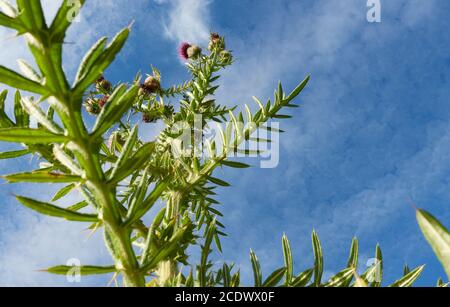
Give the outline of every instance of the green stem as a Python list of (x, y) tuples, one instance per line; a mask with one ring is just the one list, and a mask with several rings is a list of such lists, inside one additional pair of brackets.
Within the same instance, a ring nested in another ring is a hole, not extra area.
[[(125, 286), (136, 287), (141, 287), (145, 286), (145, 277), (141, 271), (130, 240), (131, 230), (127, 227), (124, 228), (115, 197), (115, 188), (109, 186), (102, 168), (95, 144), (87, 130), (82, 119), (80, 98), (74, 98), (66, 82), (59, 82), (53, 78), (53, 84), (57, 84), (57, 90), (52, 93), (54, 99), (54, 103), (61, 107), (56, 109), (72, 142), (68, 144), (74, 152), (77, 159), (82, 167), (85, 171), (86, 181), (86, 185), (93, 195), (99, 206), (99, 219), (104, 223), (105, 231), (105, 241), (115, 262), (116, 268), (122, 273)], [(54, 77), (58, 71), (65, 77), (61, 69), (57, 68), (52, 58), (50, 43), (46, 40), (41, 40), (44, 47), (43, 55), (50, 71), (54, 72)]]

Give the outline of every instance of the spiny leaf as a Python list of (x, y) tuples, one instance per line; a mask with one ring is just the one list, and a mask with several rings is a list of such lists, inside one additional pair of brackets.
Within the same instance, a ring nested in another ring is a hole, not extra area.
[(85, 56), (82, 61), (80, 65), (75, 79), (75, 83), (79, 82), (86, 74), (92, 67), (105, 48), (106, 47), (107, 39), (106, 37), (103, 37), (94, 44)]
[(234, 161), (225, 160), (221, 162), (223, 165), (234, 168), (246, 168), (250, 167), (250, 166), (244, 163), (242, 163)]
[(414, 282), (418, 279), (422, 272), (423, 272), (424, 266), (421, 266), (413, 270), (409, 273), (395, 282), (391, 285), (388, 287), (408, 287), (412, 286)]
[[(52, 201), (56, 201), (62, 198), (72, 191), (76, 186), (75, 184), (71, 184), (62, 188), (56, 193), (52, 199)], [(73, 210), (76, 211), (78, 210)]]
[(292, 92), (285, 100), (284, 102), (285, 104), (290, 102), (294, 99), (301, 93), (308, 83), (310, 79), (311, 76), (307, 76)]
[(63, 174), (59, 173), (50, 172), (36, 171), (38, 172), (23, 173), (13, 174), (4, 176), (2, 177), (11, 183), (18, 182), (27, 182), (44, 183), (42, 182), (51, 183), (66, 183), (77, 182), (81, 181), (81, 177), (70, 175)]
[(416, 214), (419, 225), (425, 237), (431, 246), (436, 255), (442, 264), (447, 274), (448, 278), (450, 278), (450, 234), (447, 228), (442, 224), (433, 216), (429, 213), (423, 210), (417, 210)]
[(250, 250), (250, 259), (252, 264), (254, 279), (254, 286), (257, 287), (261, 287), (262, 283), (262, 276), (260, 264), (258, 259), (253, 250)]
[(24, 150), (20, 150), (16, 151), (6, 152), (0, 153), (0, 160), (4, 159), (8, 159), (17, 158), (31, 153), (29, 150), (25, 149)]
[(95, 81), (103, 72), (114, 60), (117, 55), (124, 45), (127, 39), (131, 28), (127, 27), (117, 34), (110, 44), (96, 59), (94, 63), (87, 69), (85, 75), (75, 86), (73, 91), (75, 95), (79, 95)]
[(213, 177), (209, 176), (211, 177), (208, 177), (208, 180), (215, 184), (217, 184), (217, 185), (226, 187), (230, 186), (230, 184), (220, 179)]
[(295, 278), (294, 279), (291, 284), (292, 287), (304, 287), (308, 284), (312, 277), (314, 273), (314, 269), (308, 269), (300, 274)]
[(41, 1), (17, 0), (18, 9), (21, 13), (20, 18), (27, 28), (33, 31), (37, 31), (41, 30), (46, 26), (45, 19), (41, 4)]
[(71, 266), (62, 265), (58, 266), (54, 266), (43, 271), (46, 272), (57, 275), (66, 275), (71, 273), (72, 272), (85, 276), (90, 275), (94, 275), (107, 274), (116, 272), (116, 270), (115, 266)]
[(26, 197), (16, 196), (19, 202), (25, 206), (35, 211), (45, 215), (61, 218), (71, 221), (84, 222), (90, 222), (94, 223), (98, 222), (97, 216), (92, 214), (85, 214), (72, 211), (65, 209), (46, 203), (34, 200)]
[(47, 116), (35, 103), (28, 98), (24, 98), (20, 100), (24, 109), (28, 114), (36, 119), (38, 123), (42, 125), (44, 127), (51, 132), (56, 134), (60, 134), (63, 132), (61, 128), (54, 122), (50, 119)]
[(375, 258), (377, 262), (375, 265), (377, 267), (375, 276), (374, 280), (371, 285), (371, 287), (380, 287), (383, 279), (383, 258), (381, 249), (379, 245), (378, 243), (376, 247)]
[(263, 282), (262, 286), (265, 287), (273, 287), (277, 286), (285, 274), (286, 270), (285, 266), (276, 270)]
[[(149, 158), (155, 147), (155, 143), (151, 142), (144, 145), (130, 158), (125, 160), (121, 166), (117, 169), (113, 178), (109, 182), (110, 184), (114, 184), (118, 183), (141, 168)], [(151, 168), (150, 171), (151, 173)]]
[(343, 270), (331, 278), (324, 286), (327, 287), (343, 287), (350, 283), (353, 277), (355, 270), (355, 269), (351, 267)]
[(289, 285), (292, 279), (293, 268), (293, 264), (292, 253), (290, 243), (286, 235), (284, 233), (282, 240), (282, 245), (284, 258), (284, 262), (286, 270), (285, 269), (286, 275), (286, 285)]
[(31, 144), (40, 144), (59, 143), (63, 143), (69, 140), (65, 135), (51, 133), (43, 130), (38, 129), (24, 128), (5, 128), (0, 130), (0, 141), (20, 143)]
[(20, 32), (24, 32), (25, 30), (25, 28), (22, 22), (17, 18), (13, 18), (1, 12), (0, 13), (0, 25), (3, 26), (14, 29)]
[(115, 124), (132, 105), (135, 101), (139, 88), (138, 84), (133, 84), (124, 94), (123, 91), (125, 87), (124, 85), (117, 88), (103, 108), (96, 122), (94, 127), (93, 132), (94, 137), (99, 137), (101, 135)]
[(316, 232), (314, 231), (313, 230), (312, 236), (312, 240), (314, 255), (315, 260), (314, 265), (314, 283), (316, 287), (320, 286), (322, 276), (323, 272), (323, 257), (321, 244)]
[(75, 19), (78, 14), (81, 7), (85, 2), (87, 0), (70, 1), (72, 0), (64, 0), (59, 9), (50, 27), (50, 31), (54, 40), (60, 43), (63, 42), (66, 31), (70, 25)]

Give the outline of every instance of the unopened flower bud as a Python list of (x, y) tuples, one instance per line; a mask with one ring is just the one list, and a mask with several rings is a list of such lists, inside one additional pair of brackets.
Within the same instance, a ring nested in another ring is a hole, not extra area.
[(112, 85), (111, 84), (108, 80), (104, 79), (97, 83), (96, 84), (96, 88), (98, 91), (102, 91), (103, 90), (107, 91), (111, 90)]
[(158, 118), (153, 115), (154, 114), (148, 113), (143, 113), (142, 117), (142, 121), (145, 123), (151, 123), (156, 122)]
[(233, 58), (233, 57), (230, 51), (226, 50), (224, 50), (220, 52), (220, 56), (221, 60), (224, 64), (230, 64), (232, 62)]
[(208, 46), (208, 50), (213, 51), (220, 51), (225, 49), (225, 42), (223, 37), (222, 37), (217, 33), (211, 33), (210, 41)]
[(92, 98), (90, 98), (86, 100), (85, 105), (86, 111), (91, 114), (96, 115), (100, 113), (101, 109), (101, 108), (96, 100)]
[(140, 95), (149, 95), (158, 91), (161, 89), (160, 80), (157, 78), (153, 76), (149, 76), (140, 87), (139, 94)]
[(110, 96), (106, 95), (102, 97), (98, 102), (99, 105), (102, 109), (108, 101), (109, 97)]

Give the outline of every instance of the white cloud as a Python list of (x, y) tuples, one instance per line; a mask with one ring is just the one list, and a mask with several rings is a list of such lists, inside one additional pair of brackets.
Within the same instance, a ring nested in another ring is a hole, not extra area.
[(209, 8), (210, 0), (154, 0), (159, 4), (170, 4), (169, 14), (164, 22), (165, 33), (168, 38), (177, 42), (186, 41), (193, 43), (205, 43), (208, 39), (210, 29), (208, 25), (209, 21)]

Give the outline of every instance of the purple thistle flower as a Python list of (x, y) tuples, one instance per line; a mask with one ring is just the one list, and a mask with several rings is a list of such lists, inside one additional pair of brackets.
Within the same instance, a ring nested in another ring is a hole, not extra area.
[(179, 48), (179, 54), (182, 59), (187, 60), (189, 59), (188, 50), (191, 46), (189, 43), (185, 42), (182, 42)]

